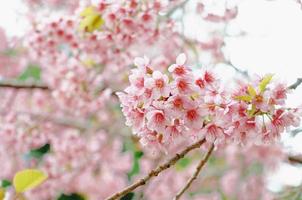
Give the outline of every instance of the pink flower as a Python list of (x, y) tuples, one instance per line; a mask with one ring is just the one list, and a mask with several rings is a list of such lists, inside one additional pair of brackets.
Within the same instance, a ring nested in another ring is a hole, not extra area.
[(157, 99), (161, 97), (168, 97), (170, 93), (170, 89), (168, 84), (169, 80), (167, 76), (158, 71), (154, 71), (152, 75), (152, 78), (148, 78), (145, 82), (145, 86), (148, 88), (152, 89), (153, 94), (153, 98)]
[(129, 76), (129, 80), (131, 84), (132, 87), (128, 87), (126, 90), (126, 92), (139, 95), (144, 91), (145, 85), (144, 86), (145, 78), (146, 78), (144, 73), (142, 71), (138, 70), (133, 70), (132, 74)]
[(177, 78), (171, 83), (172, 93), (175, 94), (179, 93), (184, 94), (191, 94), (195, 91), (196, 86), (193, 83), (191, 79), (182, 77), (181, 78)]
[(171, 65), (168, 69), (170, 73), (172, 73), (173, 76), (177, 77), (181, 77), (188, 76), (192, 75), (190, 69), (184, 66), (185, 62), (186, 62), (186, 58), (185, 54), (181, 54), (177, 57), (176, 62), (176, 64)]
[(190, 104), (186, 105), (185, 106), (185, 110), (184, 121), (186, 126), (197, 130), (202, 128), (203, 127), (203, 123), (204, 119), (203, 120), (204, 114), (203, 109), (199, 108), (198, 102), (191, 102)]
[(165, 129), (168, 122), (167, 114), (162, 110), (154, 108), (153, 108), (149, 110), (148, 110), (146, 114), (147, 124), (148, 129), (153, 130), (158, 132), (163, 133)]

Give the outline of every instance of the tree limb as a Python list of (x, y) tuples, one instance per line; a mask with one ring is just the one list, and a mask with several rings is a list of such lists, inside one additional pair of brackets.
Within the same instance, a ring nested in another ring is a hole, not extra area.
[(202, 139), (198, 141), (187, 147), (179, 153), (178, 153), (173, 157), (169, 160), (163, 164), (159, 166), (155, 169), (151, 170), (147, 175), (131, 185), (127, 187), (121, 191), (114, 194), (106, 199), (107, 200), (115, 200), (119, 199), (123, 196), (139, 187), (144, 185), (152, 178), (156, 176), (158, 176), (158, 174), (174, 165), (177, 161), (184, 157), (187, 153), (194, 149), (199, 148), (204, 142), (205, 144), (205, 139)]
[(175, 200), (179, 200), (180, 198), (184, 193), (191, 185), (196, 178), (197, 180), (197, 177), (205, 164), (208, 160), (210, 156), (213, 151), (214, 148), (214, 144), (212, 144), (209, 150), (205, 156), (199, 163), (197, 166), (195, 171), (193, 175), (188, 181), (184, 187), (179, 191), (174, 199)]
[(302, 78), (298, 78), (295, 83), (289, 86), (288, 89), (296, 89), (302, 82)]
[(0, 87), (8, 88), (21, 89), (36, 89), (49, 90), (49, 87), (41, 83), (37, 82), (26, 82), (14, 80), (0, 80)]
[(289, 158), (288, 159), (291, 163), (302, 164), (302, 156), (295, 156), (291, 155), (287, 157)]

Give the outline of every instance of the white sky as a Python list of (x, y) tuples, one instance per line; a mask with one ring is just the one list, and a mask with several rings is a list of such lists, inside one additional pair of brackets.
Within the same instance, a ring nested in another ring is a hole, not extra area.
[[(239, 38), (231, 39), (227, 40), (227, 49), (234, 65), (247, 70), (251, 73), (256, 73), (260, 74), (269, 73), (273, 73), (290, 84), (294, 82), (298, 77), (302, 77), (302, 11), (297, 3), (293, 0), (242, 0), (239, 7), (239, 15), (236, 22), (242, 30), (248, 33), (248, 36)], [(27, 25), (22, 20), (20, 13), (24, 13), (26, 9), (20, 0), (1, 0), (0, 7), (0, 26), (4, 27), (6, 31), (9, 35), (22, 35)], [(298, 185), (302, 179), (302, 170), (288, 165), (283, 165), (280, 169), (278, 173), (270, 178), (270, 188), (277, 189), (283, 184), (289, 184)], [(288, 98), (291, 105), (302, 105), (302, 85)], [(198, 19), (188, 15), (187, 22), (192, 24), (185, 29), (190, 34), (202, 34), (196, 25)], [(302, 153), (302, 137), (297, 137), (300, 139), (292, 140), (286, 140), (287, 144), (291, 145), (295, 151)], [(227, 74), (233, 74), (227, 69), (222, 69), (222, 73)]]

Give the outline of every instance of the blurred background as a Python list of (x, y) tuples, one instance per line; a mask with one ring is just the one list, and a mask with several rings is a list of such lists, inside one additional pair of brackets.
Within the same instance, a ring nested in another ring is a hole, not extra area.
[[(235, 77), (239, 72), (232, 67), (234, 66), (241, 71), (250, 75), (272, 73), (277, 77), (288, 84), (294, 83), (298, 78), (302, 78), (302, 10), (299, 1), (291, 0), (229, 0), (228, 5), (238, 4), (238, 16), (234, 19), (222, 25), (219, 25), (226, 35), (223, 46), (221, 47), (224, 54), (228, 59), (229, 63), (219, 63), (213, 64), (210, 60), (210, 56), (206, 54), (197, 54), (198, 65), (202, 66), (215, 67), (218, 72), (223, 75), (222, 79), (227, 83)], [(9, 38), (18, 37), (22, 36), (29, 31), (30, 24), (26, 16), (31, 15), (28, 12), (28, 7), (24, 1), (20, 0), (10, 0), (0, 2), (0, 24)], [(212, 35), (207, 34), (217, 27), (215, 27), (201, 20), (196, 11), (196, 0), (190, 0), (183, 8), (176, 11), (171, 17), (177, 21), (178, 30), (190, 39), (200, 41), (207, 41)], [(294, 165), (284, 162), (277, 167), (278, 168), (267, 175), (268, 184), (268, 188), (273, 191), (278, 192), (286, 186), (298, 186), (302, 184), (302, 164)], [(282, 136), (282, 141), (288, 154), (302, 154), (302, 134), (297, 133), (294, 137), (292, 132), (288, 132)], [(224, 14), (226, 1), (222, 0), (208, 0), (204, 2), (205, 8), (218, 15)], [(302, 104), (302, 87), (299, 87), (287, 97), (289, 106), (298, 106)], [(60, 15), (61, 11), (43, 9), (33, 17), (41, 17), (42, 22), (45, 19), (49, 20), (49, 16), (54, 17)], [(299, 132), (300, 128), (295, 132)]]

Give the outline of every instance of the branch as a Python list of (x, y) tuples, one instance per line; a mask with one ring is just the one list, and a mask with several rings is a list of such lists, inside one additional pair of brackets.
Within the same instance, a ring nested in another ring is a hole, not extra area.
[(184, 187), (179, 191), (174, 199), (175, 200), (179, 200), (180, 198), (184, 193), (191, 185), (196, 178), (197, 180), (197, 177), (205, 164), (208, 160), (210, 156), (213, 151), (214, 147), (214, 144), (212, 144), (209, 150), (206, 155), (200, 162), (197, 166), (195, 171), (193, 175), (188, 181)]
[(26, 82), (14, 80), (0, 80), (0, 87), (10, 88), (19, 89), (36, 89), (49, 90), (49, 87), (41, 83), (37, 82)]
[(79, 130), (84, 131), (91, 129), (93, 127), (89, 125), (88, 121), (77, 120), (77, 119), (66, 117), (57, 117), (49, 115), (47, 115), (39, 113), (32, 113), (22, 112), (18, 112), (18, 114), (23, 114), (28, 115), (34, 119), (51, 122), (64, 127), (79, 129)]
[(302, 128), (298, 128), (293, 130), (290, 132), (293, 136), (296, 136), (298, 133), (302, 132)]
[(233, 65), (233, 63), (229, 60), (227, 60), (223, 63), (226, 64), (232, 68), (238, 73), (239, 73), (247, 78), (251, 78), (249, 76), (249, 74), (247, 70), (243, 70)]
[(205, 144), (205, 139), (203, 139), (185, 148), (184, 150), (177, 154), (169, 160), (163, 164), (159, 166), (155, 169), (151, 170), (146, 176), (129, 186), (121, 191), (114, 194), (106, 199), (107, 200), (116, 200), (120, 198), (130, 192), (141, 186), (145, 185), (150, 179), (156, 176), (158, 176), (158, 174), (174, 165), (177, 161), (184, 157), (187, 153), (194, 149), (199, 148), (204, 142)]
[(302, 164), (302, 156), (290, 156), (292, 155), (288, 156), (288, 159), (291, 163)]
[(289, 86), (288, 89), (296, 89), (302, 82), (302, 78), (298, 78), (295, 83)]
[(190, 0), (184, 0), (183, 2), (177, 5), (167, 12), (166, 16), (168, 17), (172, 17), (171, 16), (174, 12), (180, 8), (184, 7), (189, 1)]

